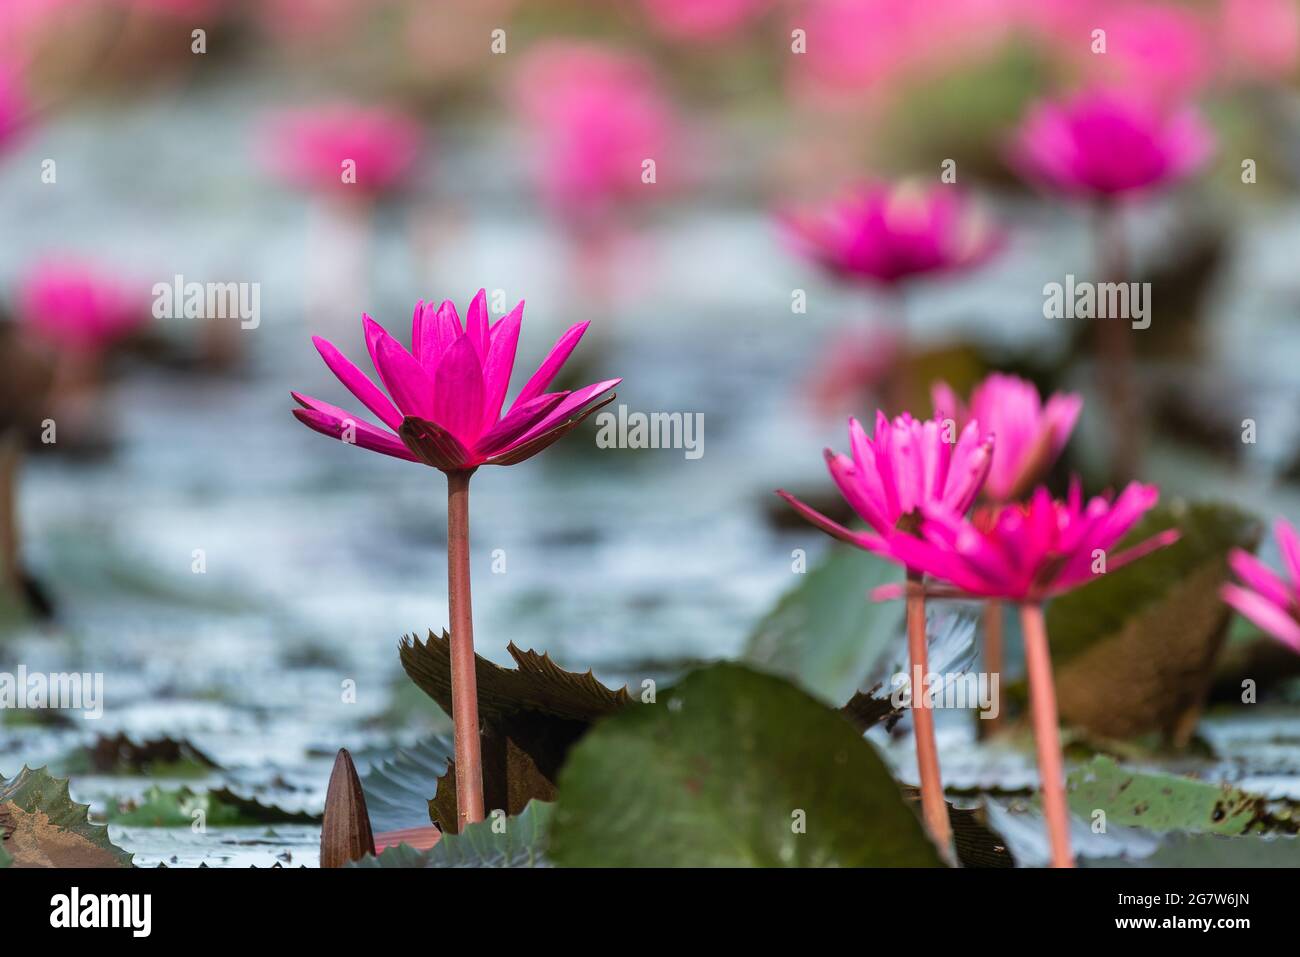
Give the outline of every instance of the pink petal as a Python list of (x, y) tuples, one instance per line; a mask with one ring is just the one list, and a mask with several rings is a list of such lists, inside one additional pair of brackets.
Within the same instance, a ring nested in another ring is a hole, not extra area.
[(295, 396), (306, 408), (292, 410), (295, 417), (309, 428), (336, 439), (343, 441), (348, 422), (354, 422), (352, 437), (358, 447), (410, 461), (418, 461), (400, 440), (340, 410), (341, 416), (323, 409), (331, 408), (320, 402), (321, 409), (311, 407), (317, 400)]
[(1231, 568), (1247, 587), (1261, 594), (1280, 607), (1289, 607), (1294, 601), (1294, 593), (1281, 578), (1257, 558), (1244, 550), (1237, 548), (1230, 552), (1228, 561)]
[(370, 379), (353, 364), (330, 342), (318, 336), (313, 336), (312, 341), (327, 366), (347, 389), (385, 424), (394, 429), (401, 425), (402, 415), (388, 398)]
[(481, 366), (470, 337), (466, 335), (459, 338), (444, 355), (439, 365), (436, 378), (437, 389), (433, 404), (433, 414), (428, 417), (453, 434), (468, 447), (473, 446), (480, 435), (483, 420), (484, 386)]
[(475, 452), (485, 457), (489, 457), (507, 449), (518, 438), (551, 413), (570, 394), (566, 392), (544, 394), (521, 406), (517, 405), (497, 424), (481, 436), (475, 446)]
[(870, 552), (881, 553), (883, 548), (883, 541), (874, 535), (854, 532), (843, 526), (802, 502), (784, 490), (777, 490), (777, 494), (781, 497), (804, 518), (812, 524), (835, 538)]
[(538, 369), (525, 385), (515, 400), (515, 404), (526, 402), (542, 393), (558, 373), (582, 337), (591, 322), (584, 321), (573, 326), (565, 332), (555, 344)]
[(489, 333), (489, 321), (485, 289), (480, 289), (471, 302), (466, 317), (466, 334), (474, 348), (477, 355), (482, 362), (487, 353)]
[[(530, 428), (514, 445), (522, 444), (545, 432), (591, 402), (597, 397), (618, 385), (623, 379), (617, 378), (592, 384), (569, 394), (558, 406), (537, 424)], [(515, 406), (519, 405), (520, 400), (516, 398)]]
[(483, 366), (484, 396), (484, 414), (483, 429), (491, 428), (500, 417), (515, 360), (522, 319), (523, 301), (499, 321), (491, 332), (491, 339)]
[(1300, 624), (1289, 614), (1259, 594), (1232, 584), (1225, 584), (1220, 591), (1224, 601), (1263, 630), (1277, 638), (1300, 653)]
[(398, 408), (406, 416), (414, 415), (423, 418), (433, 418), (434, 382), (421, 365), (394, 339), (380, 328), (375, 338), (374, 353), (375, 363), (381, 379)]
[(1294, 528), (1284, 519), (1278, 519), (1275, 525), (1275, 535), (1283, 561), (1290, 579), (1292, 590), (1300, 588), (1300, 541)]

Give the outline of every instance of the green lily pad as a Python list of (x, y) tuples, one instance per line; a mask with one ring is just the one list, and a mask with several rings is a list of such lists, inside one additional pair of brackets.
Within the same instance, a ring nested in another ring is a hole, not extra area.
[(303, 824), (320, 822), (320, 816), (286, 809), (263, 803), (254, 798), (238, 795), (228, 789), (212, 790), (193, 790), (187, 787), (166, 789), (154, 784), (139, 799), (109, 807), (109, 823), (142, 827), (171, 827), (190, 826), (196, 821), (196, 811), (201, 811), (205, 827), (230, 827), (269, 823), (286, 823)]
[(372, 826), (377, 833), (431, 825), (429, 803), (437, 789), (439, 781), (447, 772), (455, 744), (449, 735), (437, 735), (419, 741), (413, 747), (399, 749), (392, 758), (375, 762), (361, 779), (362, 786)]
[(33, 770), (26, 767), (9, 780), (0, 779), (0, 867), (131, 867), (131, 855), (111, 843), (106, 826), (89, 823), (88, 806), (71, 800), (66, 779), (52, 777), (45, 768)]
[(1107, 823), (1142, 828), (1155, 832), (1180, 831), (1227, 835), (1239, 835), (1270, 826), (1270, 818), (1265, 800), (1232, 787), (1168, 774), (1133, 771), (1122, 767), (1109, 757), (1099, 756), (1087, 765), (1071, 772), (1067, 779), (1068, 799), (1071, 810), (1082, 819), (1090, 821), (1098, 810), (1105, 812)]
[(1254, 548), (1261, 530), (1254, 517), (1227, 505), (1177, 503), (1151, 511), (1115, 552), (1175, 526), (1182, 532), (1180, 541), (1106, 575), (1051, 602), (1047, 616), (1061, 719), (1100, 736), (1119, 739), (1157, 731), (1177, 744), (1188, 742), (1212, 679), (1214, 667), (1224, 641), (1230, 611), (1219, 597), (1219, 586), (1228, 578), (1227, 555), (1232, 547)]
[(867, 595), (876, 586), (901, 581), (902, 571), (895, 565), (879, 557), (848, 547), (834, 547), (820, 563), (811, 568), (758, 624), (748, 638), (744, 658), (764, 670), (785, 676), (827, 703), (840, 705), (852, 698), (880, 660), (888, 654), (902, 633), (904, 610), (901, 602), (872, 602)]
[(938, 866), (938, 855), (881, 759), (845, 718), (784, 679), (732, 663), (718, 663), (693, 672), (651, 705), (630, 709), (598, 723), (572, 751), (559, 779), (559, 800), (552, 829), (551, 854), (558, 864), (585, 866)]
[(436, 846), (426, 851), (419, 851), (405, 845), (388, 848), (376, 856), (368, 855), (346, 866), (366, 868), (437, 868), (460, 867), (523, 868), (552, 866), (545, 853), (554, 805), (535, 800), (527, 805), (520, 815), (508, 817), (499, 812), (485, 820), (467, 827), (460, 833), (445, 833)]

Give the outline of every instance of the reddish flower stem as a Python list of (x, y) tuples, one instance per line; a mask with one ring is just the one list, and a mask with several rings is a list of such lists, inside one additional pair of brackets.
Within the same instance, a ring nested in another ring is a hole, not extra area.
[(448, 564), (450, 623), (450, 655), (457, 805), (460, 829), (485, 818), (474, 646), (473, 647), (469, 529), (469, 482), (473, 470), (448, 471)]
[(1060, 743), (1054, 686), (1046, 628), (1041, 605), (1028, 603), (1021, 606), (1021, 619), (1025, 645), (1033, 725), (1041, 780), (1041, 793), (1050, 841), (1052, 866), (1060, 868), (1074, 867), (1074, 860), (1070, 847), (1068, 811), (1066, 801), (1062, 755)]
[(925, 682), (928, 671), (928, 662), (924, 592), (921, 572), (907, 571), (907, 590), (906, 609), (913, 720), (923, 817), (926, 827), (945, 860), (951, 862), (951, 829), (944, 797), (934, 727), (934, 717), (925, 695)]
[(1003, 716), (1002, 683), (1001, 677), (1004, 665), (1003, 636), (1003, 608), (1001, 602), (990, 598), (985, 603), (983, 611), (983, 666), (986, 673), (991, 676), (998, 676), (997, 690), (994, 702), (997, 716), (990, 718), (977, 717), (977, 727), (982, 738), (996, 733), (1001, 729)]

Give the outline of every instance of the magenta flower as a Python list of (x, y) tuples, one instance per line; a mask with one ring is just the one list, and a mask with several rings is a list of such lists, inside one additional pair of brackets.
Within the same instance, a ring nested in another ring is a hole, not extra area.
[[(650, 64), (632, 55), (593, 44), (553, 42), (536, 46), (523, 61), (515, 87), (515, 102), (536, 144), (537, 174), (543, 198), (562, 216), (584, 223), (604, 215), (619, 204), (655, 198), (672, 182), (680, 182), (680, 173), (667, 155), (677, 134), (675, 113)], [(646, 160), (655, 162), (654, 185), (643, 180)]]
[(596, 405), (591, 404), (622, 380), (605, 380), (571, 392), (545, 392), (589, 326), (586, 321), (568, 328), (502, 416), (521, 328), (523, 303), (495, 322), (489, 321), (485, 290), (480, 290), (469, 306), (464, 325), (452, 302), (417, 304), (413, 317), (412, 346), (410, 352), (367, 315), (363, 319), (367, 348), (387, 395), (324, 338), (312, 338), (327, 366), (387, 429), (319, 400), (292, 392), (294, 398), (303, 408), (292, 411), (306, 426), (331, 437), (354, 442), (360, 447), (410, 461), (418, 461), (446, 472), (471, 470), (481, 465), (509, 465), (524, 461), (559, 439), (613, 396)]
[(29, 106), (15, 71), (0, 61), (0, 150), (5, 149), (18, 139), (29, 123)]
[(1275, 524), (1275, 533), (1284, 564), (1285, 577), (1277, 574), (1249, 553), (1241, 549), (1233, 549), (1229, 557), (1230, 566), (1244, 585), (1226, 584), (1221, 589), (1222, 598), (1233, 608), (1260, 628), (1300, 654), (1300, 541), (1294, 528), (1282, 518)]
[(293, 185), (310, 190), (354, 189), (372, 197), (398, 188), (408, 182), (420, 153), (422, 132), (418, 122), (390, 109), (340, 104), (288, 111), (274, 116), (266, 127), (266, 161), (271, 170)]
[(1082, 397), (1073, 393), (1055, 393), (1043, 404), (1037, 389), (1032, 383), (1012, 375), (994, 372), (972, 391), (969, 410), (946, 382), (937, 382), (932, 387), (932, 399), (936, 417), (952, 416), (960, 428), (973, 418), (996, 439), (996, 448), (983, 495), (994, 503), (1017, 499), (1043, 477), (1067, 443), (1082, 408)]
[(1195, 172), (1204, 165), (1213, 152), (1214, 138), (1196, 111), (1188, 106), (1170, 113), (1141, 99), (1110, 91), (1092, 91), (1063, 102), (1043, 102), (1033, 107), (1017, 132), (1012, 148), (1012, 162), (1027, 178), (1068, 194), (1110, 198), (1128, 192), (1167, 186)]
[[(991, 465), (993, 438), (982, 434), (978, 423), (969, 421), (954, 443), (941, 419), (917, 420), (905, 413), (890, 422), (883, 412), (877, 412), (874, 438), (868, 437), (856, 418), (849, 420), (851, 456), (826, 449), (825, 456), (830, 474), (847, 503), (870, 526), (873, 532), (853, 532), (780, 489), (778, 493), (806, 519), (836, 538), (872, 552), (889, 553), (889, 542), (899, 536), (900, 525), (918, 520), (926, 506), (940, 505), (959, 514), (969, 509), (981, 489)], [(910, 537), (910, 528), (903, 531), (902, 537)]]
[(954, 187), (942, 185), (927, 189), (907, 184), (898, 187), (874, 182), (852, 190), (842, 198), (817, 209), (787, 214), (781, 217), (789, 237), (800, 253), (842, 278), (892, 285), (916, 275), (957, 271), (984, 261), (1000, 246), (1000, 238)]
[[(899, 559), (893, 543), (911, 538), (926, 509), (937, 505), (963, 514), (975, 501), (991, 464), (992, 438), (981, 435), (977, 423), (968, 423), (959, 436), (949, 435), (949, 426), (937, 418), (921, 422), (904, 413), (891, 422), (878, 411), (874, 438), (868, 437), (856, 419), (849, 419), (851, 457), (826, 450), (827, 467), (842, 495), (873, 532), (857, 533), (824, 516), (783, 490), (777, 491), (804, 518), (833, 536), (858, 547)], [(951, 859), (951, 831), (945, 806), (932, 711), (920, 696), (913, 702), (914, 728), (923, 815), (928, 832), (945, 859)], [(907, 615), (909, 674), (928, 674), (925, 605), (919, 572), (908, 566)]]
[(733, 36), (765, 11), (772, 0), (641, 0), (641, 6), (657, 30), (670, 38), (690, 41), (709, 42), (723, 40)]
[(1300, 11), (1293, 0), (1225, 0), (1221, 7), (1219, 29), (1232, 72), (1256, 80), (1285, 79), (1293, 74), (1300, 56)]
[[(1178, 540), (1178, 531), (1173, 528), (1112, 556), (1109, 551), (1158, 500), (1158, 488), (1133, 482), (1112, 502), (1099, 495), (1084, 504), (1078, 482), (1074, 482), (1066, 501), (1055, 501), (1045, 487), (1038, 487), (1026, 505), (1008, 505), (976, 516), (974, 522), (952, 509), (928, 507), (918, 536), (897, 536), (891, 547), (896, 558), (936, 578), (950, 583), (966, 595), (1006, 599), (1021, 603), (1035, 603), (1073, 589)], [(876, 598), (890, 597), (898, 592), (879, 589)]]
[(150, 316), (148, 301), (119, 280), (94, 266), (70, 260), (47, 260), (36, 265), (20, 281), (16, 304), (17, 318), (32, 335), (57, 349), (84, 355), (98, 355), (145, 324)]

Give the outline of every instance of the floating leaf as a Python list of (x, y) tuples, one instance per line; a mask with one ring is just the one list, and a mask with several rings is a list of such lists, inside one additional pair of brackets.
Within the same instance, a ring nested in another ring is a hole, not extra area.
[(827, 703), (838, 705), (850, 699), (902, 635), (903, 608), (900, 602), (872, 602), (867, 594), (878, 585), (897, 582), (902, 575), (896, 566), (879, 557), (855, 549), (836, 547), (781, 598), (775, 608), (758, 623), (748, 640), (744, 658), (770, 672), (784, 675)]
[(1237, 835), (1273, 826), (1265, 800), (1232, 787), (1173, 775), (1133, 771), (1122, 767), (1109, 757), (1099, 756), (1089, 764), (1072, 772), (1067, 781), (1069, 803), (1073, 813), (1089, 821), (1098, 810), (1105, 812), (1107, 824), (1141, 827), (1158, 832), (1175, 830), (1230, 835)]
[(204, 776), (220, 767), (215, 761), (189, 742), (165, 737), (137, 741), (123, 732), (113, 736), (99, 736), (92, 744), (70, 756), (60, 766), (71, 773), (84, 773), (119, 776), (134, 775), (169, 777), (189, 777)]
[(195, 811), (202, 811), (206, 826), (246, 826), (277, 823), (306, 824), (320, 822), (320, 816), (301, 811), (293, 811), (260, 802), (256, 798), (240, 795), (226, 788), (211, 790), (196, 790), (186, 787), (168, 789), (154, 784), (139, 798), (110, 805), (107, 818), (111, 823), (140, 827), (170, 827), (189, 826), (195, 821)]
[(1256, 520), (1228, 506), (1203, 504), (1166, 506), (1151, 512), (1115, 551), (1176, 525), (1182, 536), (1179, 542), (1102, 577), (1050, 603), (1047, 614), (1061, 719), (1105, 737), (1124, 738), (1156, 730), (1181, 744), (1189, 738), (1211, 680), (1215, 661), (1223, 643), (1229, 612), (1219, 596), (1219, 585), (1228, 578), (1227, 555), (1232, 547), (1254, 547), (1261, 531)]
[(627, 710), (599, 723), (572, 751), (559, 779), (560, 796), (552, 829), (551, 855), (557, 863), (579, 866), (937, 866), (940, 859), (889, 772), (872, 748), (837, 711), (825, 706), (785, 680), (732, 663), (720, 663), (692, 672), (676, 687), (659, 695), (657, 703)]
[(131, 867), (131, 855), (116, 846), (109, 840), (107, 827), (89, 823), (88, 806), (71, 801), (66, 779), (52, 777), (45, 768), (33, 770), (26, 767), (9, 780), (0, 779), (0, 867)]
[(377, 832), (384, 832), (430, 825), (430, 799), (437, 789), (439, 780), (447, 771), (454, 748), (451, 736), (437, 735), (418, 741), (413, 747), (399, 749), (393, 757), (373, 764), (361, 780), (372, 825)]
[(1279, 836), (1228, 837), (1214, 834), (1189, 834), (1175, 831), (1164, 838), (1160, 847), (1152, 853), (1144, 855), (1086, 859), (1079, 861), (1083, 866), (1094, 867), (1223, 868), (1300, 868), (1300, 838)]
[[(578, 673), (561, 670), (547, 655), (521, 650), (511, 643), (507, 648), (519, 667), (508, 670), (476, 655), (476, 674), (480, 720), (484, 726), (482, 745), (485, 802), (490, 809), (497, 808), (518, 814), (530, 800), (554, 801), (556, 777), (572, 745), (587, 731), (593, 721), (627, 707), (632, 702), (625, 688), (615, 691), (598, 682), (591, 672)], [(451, 714), (450, 640), (445, 632), (439, 637), (431, 633), (424, 644), (412, 635), (403, 639), (400, 650), (403, 667), (412, 680), (447, 712)], [(429, 804), (429, 816), (447, 832), (454, 833), (458, 826), (453, 764), (448, 765)]]
[(516, 817), (497, 815), (467, 827), (460, 834), (445, 834), (431, 850), (419, 851), (404, 844), (388, 848), (377, 856), (367, 856), (348, 866), (369, 868), (520, 867), (548, 867), (550, 863), (546, 856), (547, 839), (553, 813), (553, 805), (534, 800)]

